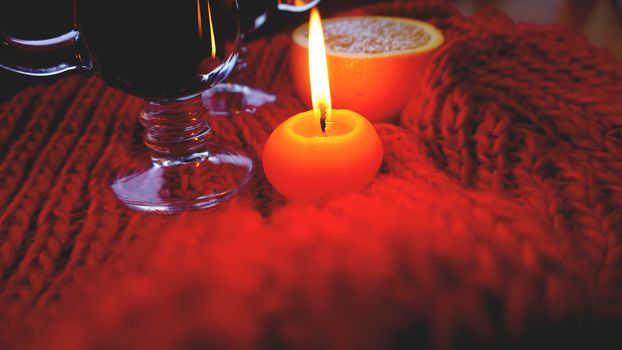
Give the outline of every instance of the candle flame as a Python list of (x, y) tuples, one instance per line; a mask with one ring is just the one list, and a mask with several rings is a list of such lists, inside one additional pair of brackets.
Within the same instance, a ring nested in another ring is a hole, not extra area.
[[(210, 33), (211, 55), (212, 59), (216, 57), (216, 43), (212, 18), (210, 2), (207, 0), (207, 9), (209, 25)], [(203, 39), (202, 11), (201, 6), (201, 0), (197, 0), (197, 18), (198, 22), (199, 34), (200, 39)]]
[(320, 124), (323, 133), (326, 129), (330, 126), (332, 107), (330, 92), (330, 88), (327, 65), (324, 37), (320, 15), (317, 9), (313, 8), (311, 12), (309, 26), (309, 42), (308, 46), (309, 60), (309, 68), (313, 109), (315, 118)]

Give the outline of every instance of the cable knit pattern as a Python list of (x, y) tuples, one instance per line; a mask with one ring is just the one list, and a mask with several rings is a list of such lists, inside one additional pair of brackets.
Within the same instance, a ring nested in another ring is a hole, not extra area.
[[(581, 36), (555, 27), (515, 24), (492, 8), (467, 19), (441, 0), (390, 2), (358, 8), (348, 13), (405, 16), (430, 21), (443, 30), (447, 39), (420, 76), (403, 78), (418, 81), (410, 101), (395, 122), (375, 125), (386, 148), (381, 172), (367, 189), (314, 206), (289, 202), (273, 190), (260, 168), (248, 188), (228, 203), (213, 209), (166, 217), (123, 209), (109, 189), (109, 182), (128, 154), (143, 149), (137, 116), (142, 102), (109, 88), (95, 77), (68, 76), (51, 85), (26, 88), (0, 107), (0, 348), (117, 349), (248, 349), (515, 348), (599, 348), (618, 344), (622, 315), (622, 65), (607, 52), (593, 47)], [(290, 34), (285, 33), (253, 42), (249, 50), (247, 78), (278, 97), (277, 103), (261, 107), (256, 114), (211, 119), (216, 139), (242, 147), (260, 164), (261, 150), (268, 135), (282, 121), (306, 108), (295, 94), (289, 71)]]

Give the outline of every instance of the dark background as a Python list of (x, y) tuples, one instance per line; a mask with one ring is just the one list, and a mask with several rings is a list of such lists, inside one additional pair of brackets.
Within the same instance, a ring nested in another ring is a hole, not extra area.
[[(622, 0), (453, 0), (449, 0), (468, 16), (484, 6), (491, 5), (500, 9), (517, 21), (536, 23), (557, 23), (582, 33), (596, 46), (608, 49), (622, 62)], [(3, 2), (0, 14), (0, 30), (20, 38), (35, 39), (64, 33), (71, 28), (73, 20), (73, 0), (9, 0)], [(59, 77), (36, 78), (19, 75), (0, 69), (0, 101), (5, 101), (25, 86), (53, 81)], [(287, 30), (307, 19), (308, 14), (287, 14), (275, 14), (266, 26), (250, 37), (268, 35), (272, 32)], [(382, 0), (323, 0), (320, 6), (323, 15), (327, 16), (357, 5), (384, 1)], [(115, 22), (111, 18), (111, 25)]]

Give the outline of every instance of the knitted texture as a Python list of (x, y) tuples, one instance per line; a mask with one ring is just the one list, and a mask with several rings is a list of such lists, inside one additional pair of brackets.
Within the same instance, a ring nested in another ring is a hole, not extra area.
[[(419, 81), (408, 106), (394, 123), (376, 124), (386, 150), (381, 172), (367, 189), (316, 206), (290, 203), (273, 190), (260, 168), (248, 188), (230, 202), (213, 209), (166, 216), (133, 212), (119, 205), (108, 185), (127, 155), (141, 149), (140, 100), (111, 89), (95, 77), (69, 76), (51, 85), (27, 88), (0, 107), (0, 348), (82, 348), (181, 349), (185, 348), (262, 349), (302, 349), (457, 348), (471, 346), (498, 348), (600, 346), (617, 339), (622, 313), (622, 65), (607, 52), (595, 48), (579, 35), (553, 27), (516, 24), (492, 8), (466, 19), (443, 1), (397, 1), (355, 9), (348, 14), (372, 14), (411, 17), (431, 22), (443, 30), (446, 40), (420, 77), (403, 77)], [(288, 59), (290, 36), (285, 33), (250, 43), (248, 76), (255, 86), (275, 93), (279, 99), (254, 113), (211, 119), (216, 139), (243, 147), (260, 165), (261, 147), (272, 130), (287, 117), (306, 109), (293, 90)]]

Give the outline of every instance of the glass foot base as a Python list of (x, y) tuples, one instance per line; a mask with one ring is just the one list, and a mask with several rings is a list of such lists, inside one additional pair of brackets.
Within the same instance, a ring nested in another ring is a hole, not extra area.
[(228, 83), (221, 83), (203, 92), (202, 97), (204, 105), (208, 108), (210, 115), (215, 116), (229, 116), (243, 112), (254, 113), (257, 108), (267, 103), (274, 103), (276, 100), (276, 96), (261, 90), (238, 84)]
[(240, 191), (245, 184), (251, 179), (253, 171), (253, 161), (241, 152), (229, 147), (210, 144), (208, 152), (196, 153), (182, 159), (152, 159), (149, 152), (145, 152), (135, 155), (128, 163), (124, 164), (111, 186), (118, 199), (128, 207), (140, 211), (164, 213), (174, 213), (191, 209), (199, 209), (212, 207), (228, 199), (234, 194)]

